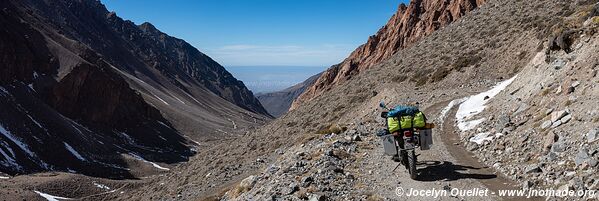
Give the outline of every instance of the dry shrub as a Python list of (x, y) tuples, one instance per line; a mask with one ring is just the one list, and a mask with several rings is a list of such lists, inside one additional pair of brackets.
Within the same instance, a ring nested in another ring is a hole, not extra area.
[(406, 80), (407, 78), (407, 76), (402, 74), (403, 75), (399, 75), (393, 76), (393, 78), (391, 80), (396, 83), (400, 83)]
[(432, 82), (437, 82), (443, 80), (450, 72), (449, 70), (443, 67), (439, 68), (437, 68), (435, 72), (432, 74), (431, 79)]
[(540, 94), (541, 96), (545, 96), (550, 93), (551, 89), (550, 88), (546, 88), (542, 90)]
[(343, 128), (348, 129), (345, 127), (340, 127), (340, 126), (336, 124), (333, 124), (323, 129), (321, 129), (316, 133), (321, 134), (329, 134), (333, 133), (338, 134), (344, 131)]
[(299, 139), (297, 140), (295, 145), (299, 145), (304, 144), (311, 141), (312, 140), (318, 137), (319, 137), (319, 135), (313, 134), (303, 134), (305, 135), (301, 135)]
[(380, 196), (377, 194), (371, 194), (373, 195), (368, 195), (367, 200), (368, 201), (383, 201), (384, 199)]
[(450, 67), (454, 70), (461, 71), (463, 67), (468, 67), (476, 64), (482, 60), (482, 57), (478, 55), (470, 55), (468, 56), (461, 57)]

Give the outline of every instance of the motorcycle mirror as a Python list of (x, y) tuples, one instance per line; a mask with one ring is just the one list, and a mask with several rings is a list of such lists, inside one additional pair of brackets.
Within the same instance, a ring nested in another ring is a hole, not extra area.
[(381, 108), (386, 108), (386, 106), (384, 102), (385, 101), (381, 101), (379, 105)]

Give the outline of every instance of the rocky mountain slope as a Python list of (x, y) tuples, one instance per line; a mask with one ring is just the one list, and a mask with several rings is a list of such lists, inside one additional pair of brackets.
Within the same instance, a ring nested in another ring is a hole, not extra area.
[[(513, 77), (519, 73), (531, 70), (540, 70), (542, 66), (529, 65), (540, 54), (553, 47), (549, 40), (554, 35), (559, 35), (574, 26), (582, 27), (585, 21), (589, 25), (597, 22), (588, 8), (597, 1), (575, 2), (564, 0), (548, 1), (489, 0), (480, 8), (398, 52), (388, 59), (368, 69), (311, 101), (306, 102), (294, 110), (248, 135), (211, 148), (208, 154), (199, 154), (192, 162), (179, 167), (180, 174), (171, 173), (154, 178), (146, 185), (123, 195), (123, 199), (143, 197), (149, 199), (155, 198), (178, 199), (213, 198), (241, 199), (261, 196), (270, 196), (276, 199), (304, 199), (302, 192), (327, 196), (333, 200), (348, 198), (360, 200), (361, 196), (397, 199), (392, 193), (370, 192), (354, 195), (344, 193), (346, 188), (363, 189), (364, 181), (360, 186), (357, 181), (385, 180), (381, 174), (351, 174), (353, 178), (344, 174), (352, 169), (346, 169), (346, 164), (365, 153), (371, 156), (378, 153), (380, 146), (372, 149), (360, 148), (346, 156), (349, 161), (337, 161), (345, 159), (331, 159), (331, 163), (343, 171), (334, 171), (333, 178), (325, 178), (331, 173), (324, 170), (319, 173), (321, 156), (328, 161), (325, 150), (344, 152), (353, 145), (344, 143), (327, 143), (319, 146), (324, 134), (342, 132), (344, 127), (359, 130), (360, 125), (383, 126), (376, 123), (379, 115), (378, 104), (380, 100), (395, 104), (419, 101), (424, 109), (437, 104), (446, 104), (487, 90), (499, 82)], [(451, 115), (447, 128), (453, 126), (456, 112), (433, 113), (429, 118), (434, 118)], [(468, 174), (467, 164), (449, 164), (442, 167), (456, 169), (461, 175)], [(566, 71), (552, 80), (567, 80), (563, 76), (573, 72), (578, 68), (589, 68), (593, 66), (578, 62), (572, 71)], [(286, 150), (305, 152), (315, 160), (304, 163), (296, 163), (304, 159)], [(301, 186), (301, 179), (316, 172), (317, 176), (312, 176), (314, 186)], [(538, 80), (517, 76), (529, 87), (541, 86)], [(371, 163), (360, 163), (362, 169), (377, 169), (384, 160)], [(515, 143), (510, 145), (513, 152), (530, 153), (528, 149)], [(515, 91), (508, 88), (489, 101), (495, 101)], [(522, 157), (517, 165), (521, 166), (537, 161), (533, 158)], [(416, 181), (418, 185), (443, 182), (444, 177), (429, 181)], [(441, 141), (442, 146), (462, 145), (459, 141)], [(515, 107), (511, 104), (492, 111), (509, 111)], [(259, 185), (246, 189), (247, 181), (255, 181)], [(504, 139), (520, 140), (525, 138), (504, 135)], [(365, 138), (369, 143), (376, 145), (377, 138)], [(589, 32), (590, 41), (595, 40), (597, 32)], [(459, 178), (449, 179), (447, 186), (455, 184)], [(282, 167), (277, 171), (269, 172), (272, 165)], [(437, 135), (448, 136), (458, 133), (450, 132)], [(288, 178), (298, 179), (294, 186)], [(503, 158), (513, 156), (502, 151)], [(282, 178), (275, 184), (270, 178)], [(170, 184), (159, 186), (152, 184), (163, 182)], [(375, 128), (365, 128), (367, 134)], [(515, 179), (517, 189), (521, 181)], [(540, 142), (540, 137), (536, 141), (529, 138), (530, 142)], [(429, 158), (441, 163), (440, 158)], [(478, 177), (474, 180), (483, 181), (484, 177)], [(513, 175), (505, 174), (507, 178), (513, 179)], [(323, 154), (310, 155), (312, 151)], [(544, 99), (548, 105), (552, 99)], [(454, 154), (443, 151), (442, 155)], [(468, 159), (472, 160), (472, 156), (462, 156)], [(587, 92), (586, 98), (593, 99)], [(500, 177), (501, 173), (490, 175)], [(590, 48), (583, 44), (580, 48)], [(538, 102), (526, 103), (530, 106)], [(590, 58), (585, 61), (596, 62)], [(569, 63), (574, 67), (575, 62)]]
[(407, 5), (402, 3), (395, 14), (391, 18), (376, 34), (368, 38), (367, 42), (356, 49), (342, 62), (329, 68), (306, 90), (294, 101), (290, 109), (296, 108), (304, 102), (308, 101), (321, 94), (330, 88), (335, 86), (347, 80), (397, 53), (399, 50), (410, 46), (422, 38), (447, 25), (455, 21), (483, 4), (486, 0), (450, 0), (446, 1), (432, 0), (413, 0)]
[(261, 103), (270, 114), (275, 117), (279, 117), (285, 114), (289, 109), (293, 101), (310, 86), (315, 82), (318, 77), (320, 77), (321, 73), (319, 73), (307, 79), (303, 82), (290, 87), (280, 91), (260, 94), (256, 94), (256, 96)]
[[(190, 138), (197, 140), (225, 137), (233, 132), (241, 133), (247, 128), (260, 124), (269, 118), (266, 111), (248, 89), (217, 63), (182, 40), (166, 35), (147, 23), (138, 26), (111, 13), (97, 0), (60, 1), (26, 0), (26, 1), (0, 1), (0, 25), (2, 29), (0, 40), (1, 61), (0, 76), (0, 156), (0, 172), (17, 174), (46, 171), (74, 172), (101, 177), (131, 178), (162, 171), (166, 169), (150, 161), (170, 163), (184, 161), (194, 152), (190, 147)], [(137, 171), (149, 166), (150, 171)]]
[[(108, 189), (93, 187), (93, 181), (77, 179), (83, 184), (61, 189), (47, 183), (17, 183), (30, 177), (15, 177), (0, 181), (6, 192), (20, 192), (36, 196), (35, 190), (62, 197), (79, 198), (135, 200), (235, 200), (260, 199), (289, 200), (398, 200), (394, 190), (398, 187), (424, 189), (479, 188), (500, 189), (540, 187), (597, 190), (596, 143), (593, 128), (597, 128), (596, 97), (596, 77), (599, 22), (599, 6), (596, 1), (543, 0), (533, 1), (507, 0), (488, 0), (482, 7), (407, 47), (384, 61), (369, 68), (266, 125), (239, 137), (222, 140), (220, 144), (203, 149), (187, 163), (179, 165), (168, 172), (138, 181), (112, 182)], [(421, 152), (420, 177), (412, 181), (402, 169), (392, 171), (396, 163), (381, 155), (379, 139), (371, 133), (384, 125), (379, 116), (378, 104), (381, 99), (392, 105), (418, 101), (431, 119), (438, 123), (434, 150)], [(471, 98), (478, 112), (468, 113), (470, 119), (458, 118), (465, 101)], [(496, 197), (457, 197), (439, 197), (435, 200), (500, 200)], [(456, 123), (466, 121), (482, 122), (471, 129), (462, 132)], [(508, 83), (491, 97), (482, 93), (496, 88), (497, 83)], [(94, 191), (72, 191), (86, 185)], [(586, 199), (575, 196), (572, 200)], [(427, 197), (414, 200), (431, 200)]]

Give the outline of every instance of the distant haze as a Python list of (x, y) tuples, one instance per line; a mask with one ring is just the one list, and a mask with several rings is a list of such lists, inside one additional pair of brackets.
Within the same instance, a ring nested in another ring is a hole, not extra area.
[(226, 69), (230, 72), (238, 79), (244, 82), (244, 83), (254, 94), (277, 91), (287, 88), (296, 84), (302, 82), (311, 76), (319, 73), (326, 69), (326, 67), (306, 66), (227, 66)]

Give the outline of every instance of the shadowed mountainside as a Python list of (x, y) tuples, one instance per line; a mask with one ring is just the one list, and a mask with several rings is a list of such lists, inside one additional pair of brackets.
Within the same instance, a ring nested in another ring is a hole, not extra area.
[(138, 162), (154, 161), (170, 163), (184, 161), (195, 152), (189, 148), (189, 138), (199, 140), (222, 137), (242, 132), (267, 120), (270, 116), (248, 89), (220, 65), (184, 41), (164, 34), (148, 23), (137, 26), (130, 21), (123, 20), (107, 10), (99, 1), (91, 0), (60, 1), (26, 0), (24, 1), (1, 1), (0, 26), (3, 30), (0, 34), (0, 109), (0, 171), (12, 174), (18, 174), (42, 171), (63, 171), (76, 172), (101, 177), (129, 178), (146, 175), (134, 173)]

